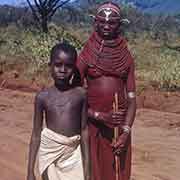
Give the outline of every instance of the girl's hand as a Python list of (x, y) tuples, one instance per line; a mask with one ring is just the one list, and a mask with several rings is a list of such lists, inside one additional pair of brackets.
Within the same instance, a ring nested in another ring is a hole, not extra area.
[(123, 150), (127, 142), (129, 135), (128, 133), (122, 133), (119, 137), (116, 143), (114, 140), (113, 143), (111, 145), (113, 149), (114, 154), (119, 155)]
[(126, 109), (119, 109), (119, 111), (115, 112), (112, 113), (112, 119), (111, 123), (115, 126), (120, 126), (124, 124), (125, 117), (126, 113)]
[(101, 122), (106, 124), (110, 127), (119, 126), (123, 125), (125, 117), (126, 111), (125, 109), (121, 109), (117, 112), (97, 112), (90, 109), (88, 109), (88, 113), (89, 117), (90, 117), (97, 120), (97, 121), (101, 121)]

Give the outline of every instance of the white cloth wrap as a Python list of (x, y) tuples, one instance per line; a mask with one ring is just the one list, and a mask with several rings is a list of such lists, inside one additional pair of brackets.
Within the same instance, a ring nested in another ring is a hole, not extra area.
[(57, 133), (45, 127), (41, 133), (41, 141), (39, 151), (39, 169), (41, 176), (45, 170), (47, 173), (49, 180), (84, 180), (82, 161), (81, 151), (80, 144), (80, 135), (72, 136), (74, 137), (67, 137), (63, 135)]

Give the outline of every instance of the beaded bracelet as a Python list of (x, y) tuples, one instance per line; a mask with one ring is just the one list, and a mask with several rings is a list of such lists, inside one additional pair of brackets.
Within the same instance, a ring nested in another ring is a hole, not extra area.
[(129, 134), (131, 131), (131, 127), (127, 125), (123, 125), (125, 126), (122, 126), (123, 132)]
[(97, 119), (98, 118), (100, 113), (95, 111), (94, 113), (94, 117)]

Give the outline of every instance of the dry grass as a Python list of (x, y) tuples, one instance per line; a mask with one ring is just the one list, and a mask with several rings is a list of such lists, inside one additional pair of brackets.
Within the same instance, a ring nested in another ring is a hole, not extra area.
[[(63, 39), (67, 40), (77, 47), (77, 49), (81, 49), (82, 45), (87, 39), (89, 35), (90, 31), (89, 29), (74, 29), (72, 26), (65, 30), (52, 24), (50, 26), (50, 31), (49, 35), (44, 35), (37, 31), (28, 31), (20, 30), (13, 26), (6, 28), (0, 28), (0, 69), (1, 73), (6, 70), (16, 70), (20, 71), (23, 70), (22, 75), (27, 78), (42, 77), (46, 77), (41, 79), (47, 79), (48, 75), (48, 71), (47, 64), (49, 56), (49, 52), (52, 46)], [(145, 33), (135, 39), (130, 39), (129, 43), (129, 47), (134, 57), (135, 57), (137, 78), (150, 83), (156, 84), (159, 88), (168, 90), (177, 89), (180, 87), (180, 53), (169, 49), (163, 45), (162, 41), (154, 41)], [(178, 44), (180, 41), (175, 34), (172, 40), (173, 44)], [(23, 68), (19, 68), (21, 64)]]

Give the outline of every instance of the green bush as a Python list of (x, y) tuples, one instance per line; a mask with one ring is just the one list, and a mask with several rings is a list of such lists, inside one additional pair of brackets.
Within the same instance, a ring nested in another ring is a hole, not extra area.
[[(15, 26), (9, 26), (6, 28), (0, 28), (0, 70), (5, 69), (4, 66), (12, 68), (20, 64), (25, 64), (26, 69), (24, 69), (24, 73), (25, 77), (33, 77), (37, 75), (41, 76), (46, 77), (47, 71), (47, 64), (49, 60), (49, 54), (50, 50), (55, 44), (63, 41), (67, 41), (73, 45), (79, 50), (81, 49), (83, 44), (89, 35), (89, 31), (84, 33), (86, 29), (75, 30), (73, 27), (66, 30), (53, 24), (49, 24), (49, 30), (50, 30), (48, 34), (44, 34), (41, 32), (33, 29), (31, 30), (23, 30), (19, 29)], [(139, 35), (136, 39), (131, 39), (131, 36), (129, 36), (129, 42), (130, 48), (132, 53), (135, 58), (136, 67), (136, 71), (137, 78), (147, 82), (154, 82), (159, 88), (168, 90), (172, 90), (180, 88), (180, 53), (176, 51), (168, 49), (162, 42), (154, 41), (148, 37), (147, 33)], [(77, 37), (81, 38), (81, 42)]]
[[(25, 62), (28, 66), (26, 72), (26, 74), (33, 74), (42, 72), (47, 66), (48, 61), (49, 57), (50, 49), (56, 44), (63, 41), (66, 41), (73, 45), (78, 49), (82, 48), (82, 43), (74, 36), (60, 27), (54, 26), (56, 25), (51, 24), (49, 28), (51, 31), (47, 34), (45, 34), (41, 32), (36, 30), (32, 31), (28, 30), (20, 30), (14, 26), (11, 26), (7, 28), (3, 29), (0, 30), (0, 51), (1, 55), (12, 56), (16, 56), (23, 57), (23, 61), (25, 56), (26, 62)], [(18, 62), (12, 62), (17, 64), (21, 62), (20, 61)]]
[(154, 41), (150, 40), (146, 34), (142, 34), (138, 39), (134, 39), (130, 44), (130, 48), (132, 53), (135, 58), (136, 68), (136, 74), (138, 79), (144, 80), (154, 84), (160, 88), (161, 89), (170, 90), (174, 90), (180, 88), (180, 54), (178, 51), (172, 50), (163, 45), (163, 42)]
[(180, 59), (173, 59), (173, 57), (171, 56), (165, 56), (163, 61), (165, 62), (160, 66), (159, 70), (155, 73), (154, 80), (158, 82), (159, 82), (159, 88), (169, 90), (174, 90), (180, 88)]

